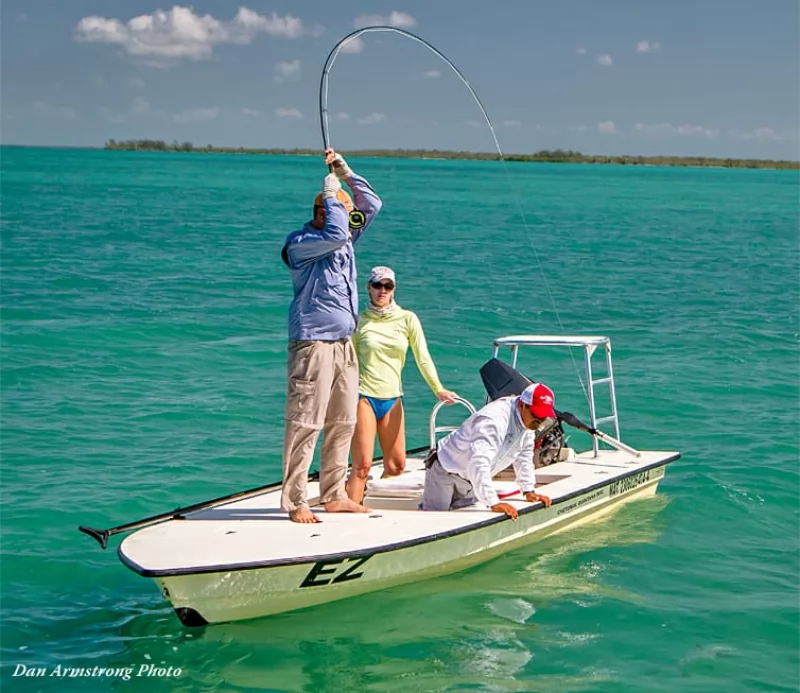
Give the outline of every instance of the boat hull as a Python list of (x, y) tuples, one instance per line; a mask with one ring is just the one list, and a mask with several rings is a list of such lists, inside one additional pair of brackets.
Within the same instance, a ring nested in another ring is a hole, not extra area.
[(170, 600), (183, 624), (189, 626), (255, 618), (309, 607), (458, 571), (489, 560), (515, 548), (599, 518), (627, 502), (655, 494), (666, 467), (666, 462), (639, 473), (586, 490), (548, 508), (531, 508), (532, 512), (522, 512), (516, 521), (483, 522), (460, 532), (405, 546), (382, 548), (279, 566), (240, 568), (234, 570), (163, 576), (154, 578), (163, 595)]

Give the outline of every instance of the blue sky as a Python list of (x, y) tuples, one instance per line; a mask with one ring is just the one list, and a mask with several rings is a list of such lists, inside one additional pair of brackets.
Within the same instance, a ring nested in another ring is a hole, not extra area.
[[(467, 77), (488, 110), (504, 153), (525, 152), (561, 147), (588, 153), (798, 158), (800, 59), (797, 0), (539, 0), (415, 0), (398, 2), (209, 0), (174, 5), (154, 0), (2, 0), (2, 143), (101, 146), (106, 139), (151, 138), (217, 145), (320, 148), (318, 83), (326, 56), (336, 41), (359, 26), (386, 22), (418, 34), (448, 56)], [(331, 142), (338, 148), (416, 148), (494, 151), (493, 139), (468, 91), (437, 56), (398, 34), (369, 34), (337, 59), (330, 76)]]

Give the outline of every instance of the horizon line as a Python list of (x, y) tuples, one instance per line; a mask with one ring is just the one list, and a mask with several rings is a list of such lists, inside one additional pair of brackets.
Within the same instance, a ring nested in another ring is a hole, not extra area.
[[(569, 149), (542, 149), (527, 153), (511, 152), (493, 152), (466, 150), (410, 148), (370, 148), (342, 150), (350, 156), (373, 152), (402, 153), (407, 152), (424, 153), (473, 155), (506, 159), (510, 157), (530, 157), (542, 153), (588, 158), (604, 157), (609, 158), (674, 159), (699, 159), (724, 161), (759, 162), (770, 162), (800, 165), (800, 159), (779, 159), (764, 157), (714, 156), (691, 154), (686, 155), (670, 154), (591, 154)], [(232, 153), (239, 151), (246, 153), (261, 153), (277, 155), (306, 154), (321, 153), (322, 149), (307, 147), (250, 147), (242, 145), (204, 145), (196, 146), (192, 144), (192, 148), (184, 151), (188, 153), (214, 152), (216, 150), (228, 150)], [(166, 140), (147, 139), (117, 140), (111, 138), (103, 145), (18, 144), (8, 144), (0, 142), (0, 147), (36, 149), (107, 150), (115, 150), (115, 146), (109, 147), (108, 143), (113, 140), (117, 144), (151, 141), (167, 144), (171, 148), (165, 151), (175, 151)], [(117, 151), (126, 151), (121, 146)], [(191, 144), (178, 142), (178, 145)], [(142, 149), (141, 151), (159, 151)]]

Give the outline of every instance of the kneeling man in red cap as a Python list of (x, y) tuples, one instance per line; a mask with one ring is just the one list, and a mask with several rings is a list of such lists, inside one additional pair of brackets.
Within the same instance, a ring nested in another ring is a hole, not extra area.
[(460, 427), (438, 442), (436, 449), (429, 454), (421, 510), (445, 511), (480, 503), (487, 505), (495, 512), (504, 513), (514, 519), (518, 516), (516, 507), (500, 501), (491, 478), (513, 464), (520, 489), (528, 502), (540, 501), (548, 508), (551, 504), (550, 498), (536, 493), (533, 454), (537, 429), (552, 427), (556, 419), (554, 394), (545, 384), (532, 383), (518, 396), (503, 397), (491, 402), (469, 417)]

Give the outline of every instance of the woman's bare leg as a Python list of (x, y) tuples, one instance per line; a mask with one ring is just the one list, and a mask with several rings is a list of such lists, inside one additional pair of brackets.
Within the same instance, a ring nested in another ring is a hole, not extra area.
[(377, 424), (377, 433), (382, 451), (384, 463), (384, 477), (400, 475), (405, 469), (405, 445), (404, 412), (402, 401), (399, 397), (391, 410)]
[(346, 484), (346, 491), (349, 498), (357, 503), (361, 503), (365, 492), (366, 482), (371, 466), (374, 453), (374, 443), (376, 432), (376, 421), (373, 409), (367, 400), (361, 398), (358, 403), (357, 412), (357, 420), (351, 444), (352, 469)]

